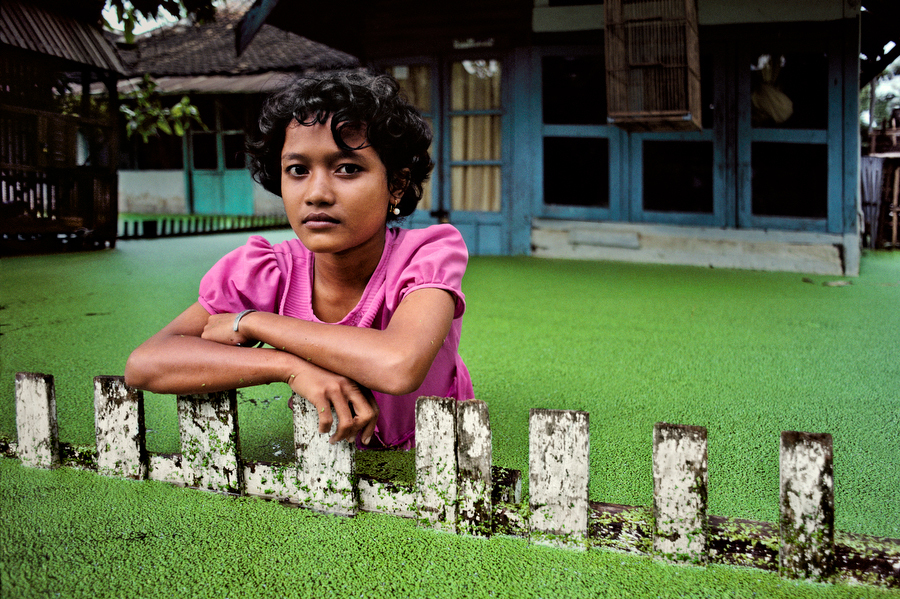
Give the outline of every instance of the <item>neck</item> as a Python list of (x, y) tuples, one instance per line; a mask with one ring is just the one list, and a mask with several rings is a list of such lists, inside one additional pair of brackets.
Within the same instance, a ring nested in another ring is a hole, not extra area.
[(313, 309), (317, 316), (325, 322), (338, 322), (357, 305), (372, 275), (380, 262), (384, 249), (386, 234), (382, 233), (362, 246), (338, 253), (314, 253)]

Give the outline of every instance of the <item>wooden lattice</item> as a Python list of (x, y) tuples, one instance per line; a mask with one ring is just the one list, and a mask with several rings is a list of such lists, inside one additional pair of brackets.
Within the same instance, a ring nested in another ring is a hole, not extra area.
[(608, 115), (609, 122), (631, 130), (700, 130), (701, 124), (699, 41), (696, 0), (605, 0), (605, 32)]

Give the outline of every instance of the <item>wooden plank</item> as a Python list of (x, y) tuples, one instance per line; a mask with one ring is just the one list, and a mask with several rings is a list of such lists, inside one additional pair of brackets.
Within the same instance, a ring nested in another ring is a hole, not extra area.
[(232, 390), (218, 393), (178, 396), (177, 401), (181, 438), (183, 473), (187, 486), (240, 494), (243, 490), (243, 471), (239, 464), (239, 437), (238, 432), (236, 391)]
[(416, 402), (416, 482), (419, 496), (418, 505), (420, 522), (431, 527), (448, 532), (456, 532), (458, 481), (458, 468), (456, 450), (456, 429), (457, 425), (456, 408), (457, 401), (453, 398), (421, 397)]
[(654, 552), (669, 560), (703, 564), (707, 562), (708, 536), (707, 501), (707, 438), (706, 429), (702, 427), (657, 423), (654, 427), (653, 446), (654, 514), (653, 541)]
[(150, 453), (148, 463), (148, 479), (180, 486), (186, 486), (185, 473), (181, 454), (162, 454)]
[(588, 529), (589, 440), (589, 416), (587, 412), (575, 411), (532, 409), (530, 413), (529, 436), (529, 470), (531, 518), (530, 525), (531, 539), (539, 543), (571, 547), (584, 547)]
[(418, 494), (414, 486), (377, 479), (365, 476), (360, 476), (358, 484), (360, 503), (360, 510), (386, 514), (404, 518), (416, 518), (418, 514), (417, 508)]
[(296, 484), (297, 476), (295, 464), (276, 464), (260, 462), (244, 462), (243, 467), (243, 473), (245, 489), (245, 494), (278, 501), (294, 501), (298, 493)]
[(332, 410), (333, 425), (329, 433), (318, 433), (319, 415), (315, 407), (305, 399), (295, 394), (293, 400), (295, 450), (297, 463), (297, 500), (302, 506), (325, 513), (349, 516), (357, 514), (359, 502), (356, 489), (355, 460), (355, 443), (351, 441), (341, 441), (335, 444), (329, 443), (329, 439), (337, 430), (338, 421), (336, 413)]
[(834, 489), (831, 435), (786, 431), (781, 434), (780, 451), (780, 526), (781, 544), (779, 558), (779, 570), (782, 576), (793, 578), (808, 578), (821, 581), (830, 578), (833, 572), (835, 551), (834, 542)]
[(124, 377), (114, 376), (99, 376), (94, 378), (95, 429), (97, 453), (97, 469), (101, 474), (136, 479), (145, 479), (148, 473), (148, 456), (145, 443), (145, 429), (143, 405), (143, 393), (139, 390), (125, 386)]
[(53, 468), (60, 464), (60, 453), (57, 422), (54, 376), (36, 373), (17, 373), (15, 380), (17, 434), (18, 438), (17, 451), (23, 465), (30, 467)]
[(457, 403), (457, 452), (458, 474), (458, 528), (460, 533), (486, 537), (491, 535), (492, 525), (492, 439), (487, 405), (482, 401), (475, 399)]

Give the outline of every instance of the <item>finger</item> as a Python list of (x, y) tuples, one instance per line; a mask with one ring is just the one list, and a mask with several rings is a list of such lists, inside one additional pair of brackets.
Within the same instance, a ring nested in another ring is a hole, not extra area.
[(318, 430), (320, 434), (330, 433), (333, 423), (331, 404), (324, 396), (318, 396), (313, 399), (307, 398), (306, 400), (316, 408), (319, 420), (319, 426)]
[(354, 396), (352, 404), (356, 417), (356, 422), (358, 429), (362, 429), (361, 438), (363, 444), (368, 445), (374, 433), (380, 411), (378, 405), (370, 391), (364, 387), (360, 387), (360, 396)]
[(350, 390), (339, 385), (334, 389), (332, 389), (328, 398), (336, 413), (338, 421), (336, 431), (328, 441), (333, 444), (354, 436), (358, 427), (354, 427), (354, 422), (347, 396)]

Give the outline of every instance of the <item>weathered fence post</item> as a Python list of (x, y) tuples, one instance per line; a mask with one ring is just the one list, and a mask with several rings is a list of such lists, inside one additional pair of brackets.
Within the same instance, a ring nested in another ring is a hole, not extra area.
[(124, 377), (114, 376), (99, 376), (94, 378), (94, 390), (95, 424), (98, 470), (101, 474), (138, 479), (146, 478), (148, 473), (148, 456), (145, 444), (145, 429), (142, 391), (125, 386)]
[(492, 525), (492, 442), (487, 404), (479, 400), (469, 400), (457, 404), (457, 460), (458, 466), (459, 532), (481, 536), (490, 536)]
[(243, 471), (239, 464), (239, 444), (236, 391), (231, 390), (217, 393), (178, 396), (177, 402), (181, 436), (182, 466), (186, 485), (218, 491), (241, 493), (243, 489)]
[(794, 578), (811, 578), (817, 580), (824, 580), (831, 576), (834, 566), (834, 493), (832, 439), (831, 434), (816, 434), (790, 431), (786, 431), (781, 434), (780, 449), (780, 520), (781, 542), (779, 557), (779, 571), (784, 576)]
[(416, 481), (418, 490), (420, 519), (434, 527), (449, 532), (456, 532), (458, 483), (458, 467), (456, 449), (456, 400), (452, 398), (420, 397), (416, 404)]
[(705, 564), (708, 560), (709, 529), (707, 511), (707, 430), (703, 427), (658, 423), (654, 426), (653, 447), (653, 473), (654, 489), (653, 512), (654, 519), (653, 534), (653, 551), (666, 559)]
[(17, 373), (15, 381), (16, 403), (16, 418), (19, 456), (23, 464), (30, 467), (52, 468), (60, 464), (60, 453), (58, 433), (54, 379), (52, 375), (33, 373)]
[(530, 413), (529, 436), (530, 528), (532, 539), (542, 543), (573, 546), (584, 545), (587, 537), (588, 524), (589, 444), (589, 413), (581, 411), (531, 409)]
[(329, 437), (335, 433), (338, 422), (336, 414), (332, 411), (333, 423), (331, 431), (327, 434), (318, 432), (318, 413), (315, 407), (305, 399), (295, 394), (293, 400), (295, 451), (297, 463), (297, 473), (298, 503), (314, 510), (334, 514), (350, 516), (357, 514), (359, 504), (355, 468), (355, 444), (353, 440), (330, 444)]

